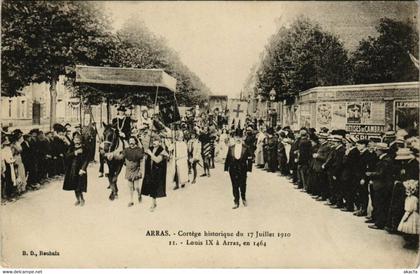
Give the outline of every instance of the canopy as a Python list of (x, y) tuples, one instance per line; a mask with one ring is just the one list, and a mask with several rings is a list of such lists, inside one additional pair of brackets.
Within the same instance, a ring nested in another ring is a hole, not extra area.
[(86, 66), (76, 65), (76, 82), (80, 83), (93, 84), (116, 85), (151, 87), (156, 87), (165, 89), (176, 93), (176, 79), (167, 74), (166, 72), (161, 69), (145, 69), (131, 68), (109, 67)]

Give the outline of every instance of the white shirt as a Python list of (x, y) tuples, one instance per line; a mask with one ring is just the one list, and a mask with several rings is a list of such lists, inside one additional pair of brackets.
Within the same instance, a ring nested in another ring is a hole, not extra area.
[(239, 160), (241, 156), (242, 152), (242, 145), (241, 143), (239, 144), (235, 144), (234, 151), (234, 155), (235, 159)]

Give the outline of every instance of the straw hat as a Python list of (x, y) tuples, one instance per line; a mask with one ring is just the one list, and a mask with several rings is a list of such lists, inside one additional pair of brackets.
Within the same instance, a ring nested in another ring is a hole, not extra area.
[(388, 150), (388, 145), (385, 143), (376, 143), (375, 147), (376, 147), (377, 150), (384, 150), (384, 151)]
[(396, 153), (395, 161), (396, 160), (407, 160), (414, 159), (415, 157), (410, 149), (406, 148), (399, 148)]
[(406, 191), (412, 194), (416, 193), (418, 190), (418, 182), (419, 181), (411, 179), (413, 180), (408, 180), (403, 182), (404, 188), (405, 186)]
[(335, 141), (340, 142), (344, 139), (343, 138), (341, 135), (334, 134), (336, 135), (330, 135), (328, 139), (331, 141)]

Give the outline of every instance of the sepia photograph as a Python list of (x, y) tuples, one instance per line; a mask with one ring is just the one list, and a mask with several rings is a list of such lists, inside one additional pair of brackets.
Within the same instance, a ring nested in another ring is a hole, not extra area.
[(127, 270), (132, 269), (312, 269), (363, 270), (386, 269), (415, 274), (419, 266), (419, 153), (420, 149), (419, 124), (419, 1), (40, 1), (2, 0), (1, 5), (1, 154), (0, 256), (2, 273), (41, 273), (53, 269)]

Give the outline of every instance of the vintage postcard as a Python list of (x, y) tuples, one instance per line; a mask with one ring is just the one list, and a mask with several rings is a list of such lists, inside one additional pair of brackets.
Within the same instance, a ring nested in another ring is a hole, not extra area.
[(3, 0), (1, 12), (1, 219), (1, 266), (6, 269), (89, 268), (232, 268), (417, 269), (419, 262), (419, 62), (418, 1), (80, 1), (25, 1)]

